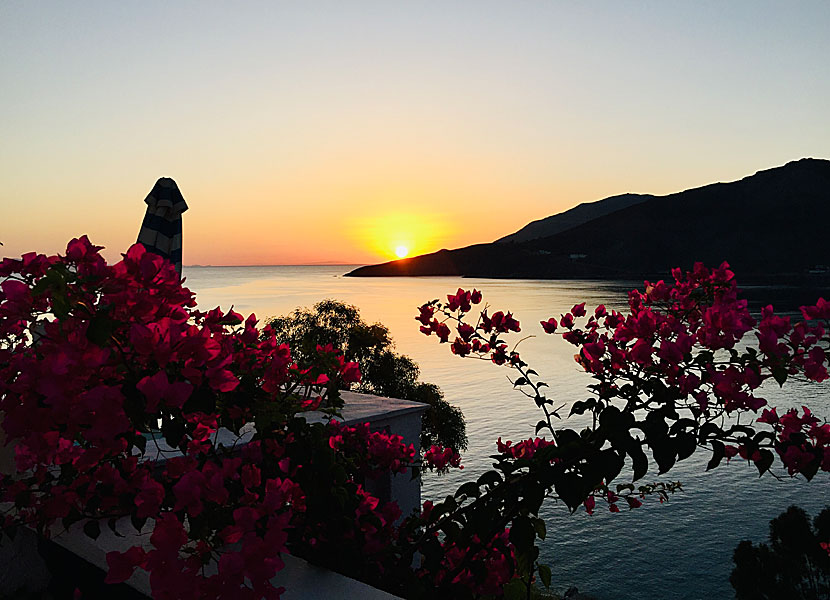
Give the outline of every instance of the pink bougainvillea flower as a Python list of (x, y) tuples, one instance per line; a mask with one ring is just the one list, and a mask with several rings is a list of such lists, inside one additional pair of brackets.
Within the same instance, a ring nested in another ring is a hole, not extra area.
[(358, 363), (356, 362), (348, 362), (344, 364), (340, 373), (341, 378), (344, 383), (358, 383), (361, 379), (361, 375)]
[(540, 321), (541, 326), (542, 326), (544, 331), (548, 334), (553, 334), (556, 330), (558, 325), (555, 318), (551, 317), (546, 321)]
[(468, 342), (470, 341), (476, 330), (470, 325), (466, 323), (461, 323), (457, 328), (458, 333), (462, 340)]
[(447, 308), (452, 311), (469, 312), (471, 309), (471, 304), (472, 296), (471, 292), (463, 290), (462, 288), (458, 288), (457, 292), (453, 295), (448, 295), (447, 298), (448, 299)]
[(819, 319), (830, 320), (830, 301), (825, 300), (823, 297), (818, 299), (817, 303), (812, 306), (802, 306), (801, 311), (803, 316), (806, 320)]
[(582, 317), (586, 315), (585, 302), (573, 306), (570, 312), (575, 317)]
[(440, 340), (440, 342), (444, 343), (448, 341), (450, 333), (450, 329), (447, 325), (443, 323), (438, 323), (435, 328), (436, 333)]
[(446, 472), (451, 467), (462, 469), (464, 468), (460, 463), (461, 457), (450, 448), (444, 448), (434, 445), (424, 454), (424, 461), (427, 466), (439, 472)]
[(592, 515), (595, 509), (595, 499), (593, 495), (589, 495), (585, 500), (583, 504), (586, 510), (587, 514)]
[(108, 567), (108, 571), (104, 582), (108, 584), (115, 584), (124, 582), (132, 576), (136, 568), (144, 565), (146, 561), (146, 553), (143, 548), (136, 546), (130, 548), (125, 552), (112, 551), (106, 554), (106, 560)]
[(451, 348), (452, 353), (462, 357), (468, 355), (472, 350), (472, 345), (461, 338), (456, 338), (456, 340), (452, 343)]
[(419, 316), (415, 319), (420, 322), (421, 322), (423, 326), (428, 327), (434, 315), (435, 307), (429, 304), (426, 304), (419, 307)]

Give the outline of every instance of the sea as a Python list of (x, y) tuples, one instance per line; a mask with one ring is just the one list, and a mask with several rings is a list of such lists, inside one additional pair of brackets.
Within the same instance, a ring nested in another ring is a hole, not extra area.
[[(195, 292), (200, 308), (219, 306), (247, 315), (253, 313), (262, 321), (326, 299), (336, 299), (358, 307), (364, 320), (385, 324), (394, 338), (396, 351), (416, 360), (423, 380), (441, 386), (447, 400), (464, 411), (470, 445), (463, 457), (464, 470), (445, 475), (425, 474), (422, 485), (422, 499), (439, 500), (489, 468), (497, 439), (516, 440), (534, 436), (534, 426), (541, 417), (533, 402), (511, 387), (512, 371), (485, 361), (454, 356), (447, 345), (420, 333), (415, 318), (418, 306), (462, 288), (480, 290), (491, 310), (510, 310), (521, 323), (522, 333), (514, 336), (523, 357), (549, 385), (549, 395), (567, 416), (571, 403), (588, 398), (591, 379), (573, 360), (574, 348), (557, 337), (543, 334), (538, 322), (567, 312), (576, 303), (585, 301), (588, 308), (601, 304), (622, 311), (627, 308), (627, 290), (642, 286), (642, 281), (548, 280), (502, 280), (447, 277), (392, 278), (352, 278), (343, 276), (355, 266), (326, 266), (184, 267), (185, 285)], [(820, 472), (811, 482), (787, 477), (759, 476), (755, 468), (737, 460), (706, 472), (707, 455), (698, 452), (661, 476), (652, 468), (642, 481), (680, 481), (683, 489), (663, 504), (650, 497), (641, 508), (614, 514), (600, 509), (590, 516), (582, 508), (572, 515), (563, 504), (551, 500), (542, 508), (548, 534), (541, 546), (541, 560), (553, 569), (553, 588), (561, 592), (573, 587), (600, 600), (667, 599), (686, 600), (735, 598), (729, 582), (733, 551), (740, 540), (767, 541), (770, 520), (795, 503), (814, 515), (830, 502), (830, 476)], [(776, 384), (766, 385), (762, 393), (771, 405), (783, 408), (806, 405), (822, 418), (830, 416), (830, 381), (820, 384), (796, 382), (781, 389)], [(576, 418), (562, 422), (577, 428), (585, 423)], [(764, 289), (753, 289), (755, 297), (764, 297)], [(771, 296), (781, 297), (781, 289), (770, 289)]]

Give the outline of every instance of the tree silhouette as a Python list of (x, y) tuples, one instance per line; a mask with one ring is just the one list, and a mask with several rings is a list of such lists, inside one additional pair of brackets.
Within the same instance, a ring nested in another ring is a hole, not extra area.
[(438, 385), (418, 381), (420, 373), (418, 365), (410, 358), (394, 352), (394, 344), (387, 327), (379, 323), (369, 324), (362, 320), (358, 308), (336, 300), (328, 299), (317, 303), (311, 308), (298, 308), (289, 314), (268, 320), (279, 341), (288, 343), (292, 350), (292, 356), (301, 361), (312, 358), (317, 345), (331, 344), (343, 352), (345, 359), (359, 363), (362, 379), (353, 391), (422, 402), (430, 407), (423, 415), (421, 441), (422, 449), (427, 450), (434, 444), (461, 452), (467, 448), (466, 428), (463, 415), (459, 409), (446, 401)]
[(830, 556), (827, 543), (830, 539), (830, 507), (826, 507), (814, 520), (812, 526), (806, 511), (796, 506), (792, 506), (770, 522), (769, 544), (761, 543), (755, 546), (750, 540), (744, 540), (736, 547), (733, 557), (735, 568), (729, 578), (739, 600), (815, 600), (830, 599)]

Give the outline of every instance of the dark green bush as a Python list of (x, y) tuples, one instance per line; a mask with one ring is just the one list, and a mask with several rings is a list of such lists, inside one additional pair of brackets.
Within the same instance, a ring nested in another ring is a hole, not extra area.
[(825, 508), (814, 520), (812, 526), (806, 511), (796, 506), (792, 506), (770, 522), (769, 544), (761, 543), (755, 545), (746, 539), (738, 545), (733, 556), (735, 568), (729, 578), (739, 600), (819, 600), (830, 599), (830, 556), (821, 543), (830, 541), (830, 507)]
[(380, 323), (370, 324), (363, 321), (356, 307), (336, 300), (327, 299), (317, 303), (311, 308), (298, 308), (289, 314), (271, 319), (269, 323), (275, 331), (278, 340), (289, 344), (296, 359), (301, 362), (311, 358), (317, 345), (331, 344), (343, 351), (346, 360), (359, 363), (363, 379), (352, 391), (421, 402), (431, 407), (424, 413), (421, 440), (422, 448), (427, 449), (433, 445), (445, 446), (459, 452), (468, 448), (464, 416), (458, 408), (448, 403), (437, 385), (418, 381), (420, 373), (418, 366), (411, 358), (394, 352), (394, 344), (387, 328)]

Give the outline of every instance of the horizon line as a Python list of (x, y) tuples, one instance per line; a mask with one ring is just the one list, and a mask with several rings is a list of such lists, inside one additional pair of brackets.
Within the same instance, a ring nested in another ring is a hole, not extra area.
[(270, 267), (293, 266), (365, 266), (371, 263), (352, 263), (346, 262), (342, 263), (338, 262), (316, 262), (312, 263), (292, 263), (270, 264), (195, 264), (183, 265), (183, 268), (217, 268), (215, 267), (228, 268), (255, 267)]

